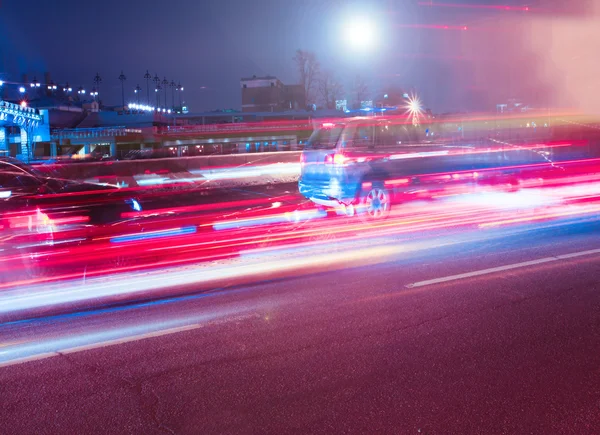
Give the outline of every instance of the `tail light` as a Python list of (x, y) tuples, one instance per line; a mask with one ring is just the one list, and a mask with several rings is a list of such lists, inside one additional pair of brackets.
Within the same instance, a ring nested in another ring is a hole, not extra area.
[(349, 162), (350, 161), (345, 155), (335, 153), (337, 154), (330, 154), (325, 157), (325, 164), (329, 164), (337, 166), (343, 166)]

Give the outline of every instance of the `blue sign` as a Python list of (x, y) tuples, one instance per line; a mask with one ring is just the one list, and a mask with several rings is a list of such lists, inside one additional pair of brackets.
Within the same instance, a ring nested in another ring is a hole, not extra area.
[(3, 121), (14, 124), (26, 129), (29, 128), (34, 129), (39, 126), (39, 121), (35, 120), (19, 114), (13, 114), (5, 112), (0, 112), (0, 121)]

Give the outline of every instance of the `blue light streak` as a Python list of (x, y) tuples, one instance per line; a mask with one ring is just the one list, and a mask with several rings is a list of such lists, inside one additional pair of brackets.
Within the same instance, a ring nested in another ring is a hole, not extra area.
[(111, 238), (110, 241), (112, 243), (123, 243), (135, 241), (154, 239), (162, 238), (185, 235), (194, 234), (197, 232), (197, 228), (194, 226), (189, 227), (184, 227), (176, 229), (145, 233), (133, 234)]

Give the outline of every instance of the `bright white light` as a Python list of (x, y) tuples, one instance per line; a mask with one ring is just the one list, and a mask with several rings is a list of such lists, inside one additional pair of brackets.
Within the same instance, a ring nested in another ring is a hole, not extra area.
[(168, 113), (170, 114), (171, 113), (171, 109), (168, 109), (167, 112)]
[(26, 101), (22, 101), (20, 104), (21, 107), (23, 108), (27, 107), (27, 103)]
[(4, 84), (4, 83), (1, 79), (0, 81), (0, 86), (3, 86)]
[(413, 113), (420, 113), (421, 111), (421, 104), (419, 100), (415, 97), (409, 99), (407, 107), (410, 112)]
[(21, 93), (25, 93), (25, 87), (21, 86), (20, 88), (19, 86), (19, 92)]
[(343, 34), (346, 41), (353, 49), (365, 50), (376, 47), (377, 31), (374, 23), (366, 17), (355, 17), (346, 22), (346, 23), (343, 27)]
[(40, 87), (42, 85), (40, 83), (36, 83), (36, 87)]

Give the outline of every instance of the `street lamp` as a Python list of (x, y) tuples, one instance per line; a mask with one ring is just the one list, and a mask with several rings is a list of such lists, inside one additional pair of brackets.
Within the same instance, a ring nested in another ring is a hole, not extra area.
[(80, 95), (85, 95), (86, 91), (85, 90), (81, 85), (76, 92)]
[(72, 88), (68, 83), (68, 81), (63, 89), (63, 92), (68, 93), (72, 92)]
[(94, 87), (90, 93), (90, 94), (94, 99), (95, 101), (98, 95), (98, 92), (96, 88)]
[(184, 89), (182, 85), (179, 83), (177, 86), (176, 90), (178, 91), (179, 95), (179, 107), (181, 111), (182, 109), (182, 93)]
[(164, 95), (165, 107), (167, 107), (167, 94), (169, 83), (165, 76), (162, 82), (162, 83), (164, 91)]
[(40, 83), (36, 80), (38, 79), (34, 77), (34, 78), (30, 84), (30, 87), (34, 88), (36, 87), (40, 87)]
[(146, 79), (147, 89), (147, 104), (150, 105), (150, 101), (149, 86), (149, 82), (152, 77), (148, 70), (144, 76), (145, 81)]
[(345, 22), (342, 34), (346, 42), (348, 47), (362, 51), (365, 51), (375, 47), (377, 42), (376, 40), (377, 36), (377, 27), (373, 21), (364, 16), (360, 17), (357, 16), (352, 18)]
[(411, 117), (412, 123), (415, 127), (419, 125), (419, 117), (422, 113), (422, 105), (418, 97), (413, 95), (408, 98), (406, 106), (407, 112)]
[(155, 88), (156, 97), (157, 101), (157, 107), (160, 107), (160, 90), (162, 89), (160, 83), (160, 79)]
[(171, 89), (172, 93), (172, 106), (171, 106), (174, 111), (175, 107), (175, 93), (176, 83), (172, 80), (170, 84)]
[(97, 73), (93, 80), (95, 85), (96, 95), (97, 97), (100, 87), (101, 82), (102, 84), (102, 79), (99, 75), (99, 73)]
[(26, 91), (25, 87), (21, 86), (19, 88), (19, 92), (22, 94), (24, 94)]
[(135, 87), (134, 91), (137, 97), (137, 101), (138, 107), (140, 104), (140, 94), (142, 90), (142, 89), (139, 84)]
[(122, 88), (122, 104), (123, 110), (125, 109), (124, 96), (124, 81), (126, 81), (126, 77), (123, 72), (122, 70), (121, 73), (118, 78), (121, 82)]

